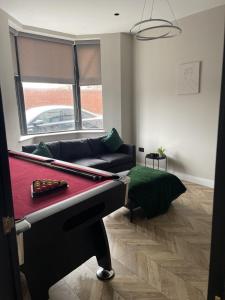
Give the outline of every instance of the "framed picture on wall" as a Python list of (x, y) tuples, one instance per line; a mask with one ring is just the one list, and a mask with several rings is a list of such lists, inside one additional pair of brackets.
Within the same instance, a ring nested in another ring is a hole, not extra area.
[(200, 92), (200, 61), (195, 61), (197, 62), (193, 62), (183, 63), (178, 66), (177, 77), (177, 94), (183, 95), (188, 94), (196, 94)]

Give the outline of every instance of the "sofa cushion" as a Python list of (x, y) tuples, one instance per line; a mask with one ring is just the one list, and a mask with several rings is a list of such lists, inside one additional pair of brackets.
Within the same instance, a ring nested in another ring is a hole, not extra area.
[(76, 140), (66, 140), (60, 141), (61, 159), (67, 161), (69, 161), (77, 159), (84, 157), (90, 157), (92, 154), (90, 147), (87, 141), (87, 139), (78, 139)]
[(22, 151), (27, 153), (31, 153), (37, 148), (38, 144), (34, 144), (30, 145), (22, 146)]
[(110, 164), (107, 162), (103, 160), (95, 158), (80, 158), (82, 159), (73, 160), (69, 161), (72, 163), (81, 165), (89, 167), (97, 168), (98, 169), (107, 170), (109, 168)]
[(106, 137), (102, 138), (102, 141), (107, 148), (108, 148), (110, 152), (116, 152), (120, 147), (123, 143), (123, 142), (118, 133), (116, 129), (114, 128), (113, 127), (110, 133), (108, 133), (108, 135)]
[(51, 152), (53, 156), (53, 158), (60, 159), (61, 159), (60, 148), (60, 143), (56, 141), (57, 142), (47, 142), (46, 144)]
[[(48, 147), (50, 151), (52, 154), (53, 158), (59, 159), (61, 158), (60, 153), (60, 143), (58, 142), (48, 142), (46, 143), (45, 143)], [(34, 144), (32, 145), (22, 146), (22, 151), (27, 153), (31, 153), (37, 148), (38, 144)]]
[(101, 139), (105, 137), (96, 137), (98, 138), (92, 138), (88, 139), (88, 142), (90, 146), (91, 150), (93, 154), (93, 156), (100, 155), (98, 154), (108, 153), (108, 149), (107, 149), (102, 141), (103, 140)]
[(43, 142), (40, 142), (38, 146), (36, 148), (32, 153), (33, 154), (46, 157), (53, 158), (53, 156), (47, 145)]
[(121, 172), (125, 170), (129, 170), (134, 167), (133, 163), (129, 162), (131, 163), (117, 165), (117, 166), (110, 167), (109, 170), (110, 172), (115, 173)]
[(107, 154), (103, 154), (99, 156), (98, 157), (98, 158), (108, 162), (110, 165), (110, 167), (117, 166), (117, 165), (126, 164), (130, 162), (132, 162), (132, 156), (126, 154), (120, 153), (111, 153)]

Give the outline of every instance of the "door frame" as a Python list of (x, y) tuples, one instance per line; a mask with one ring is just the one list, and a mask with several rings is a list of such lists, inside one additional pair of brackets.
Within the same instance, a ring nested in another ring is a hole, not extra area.
[(220, 105), (219, 120), (216, 163), (214, 196), (213, 207), (212, 232), (211, 242), (210, 265), (209, 271), (208, 294), (208, 300), (225, 299), (225, 181), (224, 183), (225, 177), (225, 50), (223, 56), (223, 62), (222, 77), (221, 88)]
[[(19, 264), (18, 260), (17, 245), (15, 227), (13, 210), (11, 185), (10, 176), (8, 156), (8, 152), (5, 128), (1, 89), (0, 90), (0, 155), (1, 159), (0, 168), (0, 234), (0, 266), (1, 264), (0, 273), (0, 299), (9, 300), (22, 300), (20, 281)], [(3, 222), (4, 218), (8, 218), (9, 222), (7, 228), (5, 223)], [(5, 230), (8, 229), (8, 232)]]

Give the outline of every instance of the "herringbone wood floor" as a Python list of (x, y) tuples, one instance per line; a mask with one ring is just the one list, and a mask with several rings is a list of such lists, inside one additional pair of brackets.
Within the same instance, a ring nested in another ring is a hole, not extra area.
[(187, 192), (174, 202), (167, 214), (149, 220), (142, 217), (141, 212), (137, 213), (133, 223), (129, 223), (128, 212), (126, 208), (122, 208), (104, 219), (107, 230), (111, 251), (113, 266), (116, 272), (115, 278), (107, 282), (98, 281), (95, 274), (97, 265), (94, 257), (63, 279), (50, 289), (50, 300), (93, 300), (121, 300), (125, 299), (152, 300), (164, 300), (168, 299), (179, 300), (206, 300), (210, 243), (211, 223), (213, 190), (186, 182)]

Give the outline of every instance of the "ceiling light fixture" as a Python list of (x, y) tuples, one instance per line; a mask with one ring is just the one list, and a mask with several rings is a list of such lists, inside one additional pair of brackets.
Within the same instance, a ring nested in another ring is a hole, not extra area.
[(134, 35), (135, 35), (136, 39), (142, 41), (146, 41), (158, 39), (163, 38), (170, 38), (179, 35), (182, 31), (182, 30), (179, 26), (177, 21), (173, 10), (169, 2), (169, 0), (164, 0), (167, 4), (172, 17), (174, 20), (173, 22), (162, 18), (153, 18), (153, 12), (155, 4), (155, 0), (152, 0), (151, 10), (149, 18), (144, 19), (144, 16), (148, 9), (146, 8), (147, 0), (145, 0), (140, 21), (133, 25), (129, 32)]

